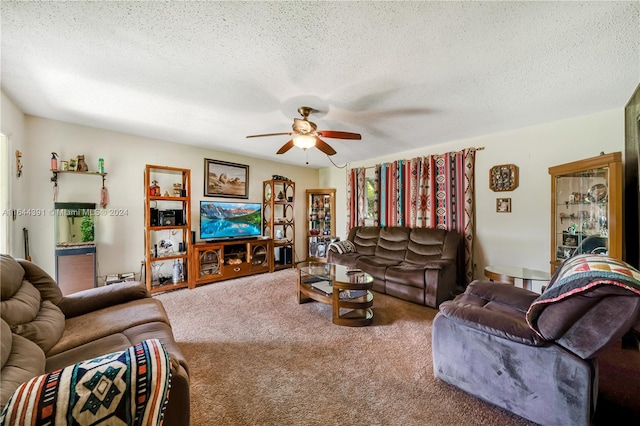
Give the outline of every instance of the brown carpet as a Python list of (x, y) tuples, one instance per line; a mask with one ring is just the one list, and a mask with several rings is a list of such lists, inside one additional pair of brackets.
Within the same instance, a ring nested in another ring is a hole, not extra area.
[(189, 363), (191, 376), (191, 425), (316, 425), (339, 424), (396, 425), (523, 425), (530, 424), (514, 415), (485, 403), (438, 380), (433, 375), (431, 353), (431, 324), (437, 311), (384, 295), (375, 293), (373, 326), (359, 328), (344, 327), (331, 324), (331, 306), (313, 302), (299, 305), (295, 296), (295, 269), (209, 284), (193, 290), (183, 290), (157, 295), (168, 312), (176, 339)]

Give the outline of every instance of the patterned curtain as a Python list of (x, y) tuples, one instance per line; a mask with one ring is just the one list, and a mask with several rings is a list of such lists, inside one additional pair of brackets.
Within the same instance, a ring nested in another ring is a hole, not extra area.
[(380, 193), (381, 187), (380, 183), (381, 183), (380, 179), (381, 173), (381, 165), (375, 165), (374, 195), (373, 216), (374, 222), (374, 226), (380, 226), (380, 214), (381, 208), (380, 210), (381, 202)]
[(469, 283), (473, 277), (473, 252), (475, 207), (474, 202), (474, 188), (475, 148), (469, 148), (462, 151), (385, 163), (380, 166), (380, 225), (386, 226), (431, 227), (458, 231), (464, 239), (465, 263), (465, 283)]

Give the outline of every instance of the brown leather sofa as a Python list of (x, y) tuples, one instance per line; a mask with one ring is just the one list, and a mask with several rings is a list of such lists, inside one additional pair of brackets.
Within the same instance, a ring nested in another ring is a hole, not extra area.
[(33, 263), (0, 254), (1, 310), (2, 342), (0, 388), (0, 406), (4, 407), (12, 393), (24, 382), (32, 378), (84, 360), (125, 349), (144, 340), (156, 338), (163, 343), (171, 359), (171, 387), (163, 424), (169, 426), (189, 425), (190, 403), (188, 366), (174, 339), (168, 317), (160, 301), (152, 298), (143, 284), (137, 282), (116, 284), (87, 290), (64, 296), (55, 282), (46, 272)]
[(328, 261), (359, 269), (372, 275), (374, 279), (373, 290), (415, 303), (436, 308), (444, 301), (453, 298), (456, 291), (461, 269), (460, 259), (461, 241), (459, 233), (435, 228), (383, 227), (364, 226), (351, 228), (347, 240), (353, 243), (356, 251), (340, 253), (334, 244), (329, 247)]
[(542, 425), (590, 425), (597, 407), (599, 378), (598, 359), (609, 346), (616, 342), (635, 325), (640, 324), (640, 272), (618, 260), (596, 255), (581, 255), (565, 263), (555, 274), (546, 290), (541, 295), (522, 288), (491, 281), (477, 281), (470, 283), (464, 294), (442, 304), (433, 324), (432, 345), (434, 374), (438, 378), (492, 404)]

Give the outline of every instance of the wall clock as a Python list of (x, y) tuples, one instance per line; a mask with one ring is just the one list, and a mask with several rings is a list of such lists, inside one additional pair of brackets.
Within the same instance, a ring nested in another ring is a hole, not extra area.
[(518, 187), (517, 167), (513, 164), (496, 165), (490, 169), (489, 178), (490, 182), (489, 183), (490, 189), (496, 192), (505, 191), (511, 191)]

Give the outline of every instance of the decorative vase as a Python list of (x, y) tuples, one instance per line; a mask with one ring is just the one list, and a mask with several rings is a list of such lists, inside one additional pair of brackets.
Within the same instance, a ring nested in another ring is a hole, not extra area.
[(151, 268), (152, 286), (155, 285), (159, 285), (160, 283), (160, 278), (159, 271), (162, 265), (161, 263), (152, 263)]

